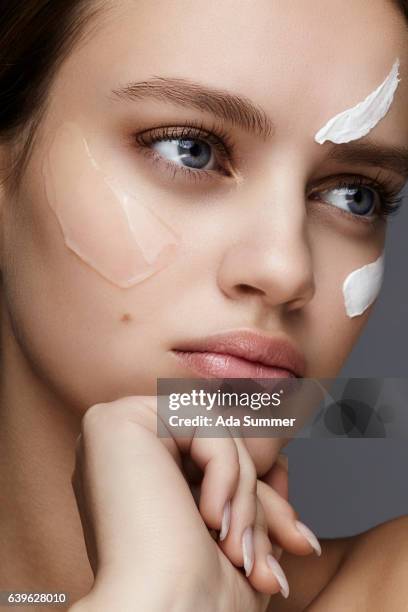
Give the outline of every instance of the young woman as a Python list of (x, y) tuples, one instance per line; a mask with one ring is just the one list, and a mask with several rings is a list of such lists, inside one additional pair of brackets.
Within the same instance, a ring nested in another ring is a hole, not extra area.
[[(322, 556), (303, 556), (320, 547), (282, 498), (259, 479), (252, 517), (254, 527), (241, 550), (242, 514), (233, 504), (230, 531), (222, 542), (214, 542), (204, 524), (183, 475), (179, 450), (153, 435), (150, 409), (141, 397), (155, 395), (157, 378), (232, 377), (335, 377), (366, 322), (379, 287), (387, 214), (399, 208), (397, 197), (408, 177), (408, 44), (406, 3), (388, 0), (331, 0), (256, 1), (221, 0), (198, 3), (187, 0), (77, 0), (67, 3), (43, 0), (6, 0), (0, 8), (1, 270), (1, 543), (0, 583), (3, 590), (67, 591), (78, 610), (208, 610), (242, 612), (265, 610), (403, 610), (406, 603), (406, 519), (394, 521), (355, 538), (322, 543)], [(284, 494), (284, 476), (270, 472), (282, 442), (247, 440), (234, 451), (241, 469), (233, 494), (254, 497), (254, 474)], [(286, 550), (281, 560), (292, 591), (288, 600), (270, 594), (288, 589), (264, 536), (269, 527), (271, 538)], [(80, 424), (75, 485), (82, 525), (70, 481)], [(247, 577), (238, 568), (252, 557)], [(199, 508), (209, 527), (211, 511)], [(369, 279), (361, 293), (361, 271)]]

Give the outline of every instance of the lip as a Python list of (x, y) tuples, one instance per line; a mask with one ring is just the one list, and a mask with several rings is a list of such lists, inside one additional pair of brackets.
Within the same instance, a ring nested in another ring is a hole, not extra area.
[(194, 372), (206, 377), (229, 378), (276, 378), (303, 377), (306, 369), (305, 357), (287, 338), (279, 337), (270, 337), (264, 334), (250, 330), (238, 330), (215, 334), (204, 338), (181, 343), (177, 348), (173, 349), (173, 353), (182, 364)]

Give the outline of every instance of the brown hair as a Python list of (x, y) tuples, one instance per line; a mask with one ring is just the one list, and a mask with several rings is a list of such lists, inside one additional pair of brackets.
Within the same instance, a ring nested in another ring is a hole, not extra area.
[(101, 3), (94, 0), (0, 0), (0, 141), (11, 141), (21, 129), (25, 128), (24, 142), (15, 164), (8, 178), (12, 177), (16, 169), (27, 156), (32, 142), (35, 129), (45, 104), (46, 95), (53, 77), (62, 61), (79, 37), (89, 19), (97, 10)]
[(89, 16), (90, 0), (0, 0), (0, 134), (6, 135), (25, 124), (39, 108), (44, 99), (48, 85), (61, 62), (78, 37)]
[(408, 0), (393, 0), (393, 2), (397, 2), (396, 3), (407, 19), (408, 21)]

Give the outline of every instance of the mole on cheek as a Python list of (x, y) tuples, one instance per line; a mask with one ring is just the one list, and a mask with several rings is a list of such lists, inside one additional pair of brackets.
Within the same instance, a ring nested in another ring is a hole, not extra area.
[(133, 320), (131, 315), (128, 313), (124, 313), (121, 317), (121, 322), (125, 323), (129, 323)]

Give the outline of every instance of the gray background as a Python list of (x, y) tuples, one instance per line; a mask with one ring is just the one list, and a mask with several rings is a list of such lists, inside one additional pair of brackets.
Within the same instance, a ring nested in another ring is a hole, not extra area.
[[(386, 520), (408, 513), (408, 435), (406, 441), (383, 439), (297, 439), (290, 443), (285, 450), (289, 458), (290, 484), (290, 498), (302, 521), (308, 525), (321, 537), (332, 537), (356, 534)], [(386, 271), (382, 291), (364, 331), (340, 375), (348, 377), (408, 377), (408, 327), (407, 323), (408, 309), (408, 192), (403, 207), (395, 217), (390, 218), (386, 249)]]

